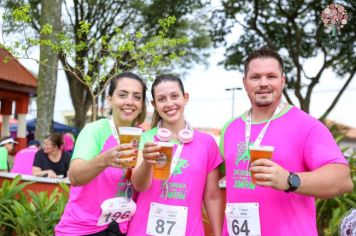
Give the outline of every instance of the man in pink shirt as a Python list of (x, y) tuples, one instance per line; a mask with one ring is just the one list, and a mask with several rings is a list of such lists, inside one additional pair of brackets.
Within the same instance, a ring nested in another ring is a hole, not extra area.
[[(283, 72), (283, 62), (279, 54), (272, 50), (264, 47), (252, 53), (245, 61), (244, 87), (251, 102), (251, 109), (239, 117), (228, 122), (223, 129), (221, 139), (220, 150), (225, 160), (226, 172), (226, 205), (223, 235), (254, 235), (273, 236), (286, 235), (317, 236), (316, 219), (315, 198), (329, 198), (352, 191), (353, 187), (348, 164), (327, 128), (320, 122), (294, 106), (282, 102), (282, 94), (285, 84), (285, 78)], [(274, 151), (271, 159), (264, 158), (251, 162), (250, 157), (249, 146), (274, 146)], [(251, 171), (256, 180), (256, 182), (252, 182)]]

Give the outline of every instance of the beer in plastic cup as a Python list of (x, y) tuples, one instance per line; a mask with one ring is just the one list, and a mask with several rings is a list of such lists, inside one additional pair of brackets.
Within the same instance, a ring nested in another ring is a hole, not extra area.
[(154, 142), (162, 148), (158, 151), (160, 152), (160, 156), (156, 158), (156, 162), (153, 166), (153, 178), (156, 179), (161, 180), (165, 180), (169, 178), (170, 174), (171, 165), (173, 154), (173, 149), (174, 145), (173, 143), (165, 142)]
[[(119, 127), (119, 136), (120, 144), (129, 143), (135, 144), (133, 145), (138, 148), (141, 136), (141, 135), (143, 131), (141, 128), (133, 127)], [(137, 154), (136, 156), (136, 160), (135, 160), (122, 165), (125, 167), (130, 168), (134, 168), (137, 162)], [(123, 155), (119, 157), (122, 158), (128, 158), (127, 156)]]
[[(250, 159), (250, 163), (254, 162), (256, 160), (264, 158), (269, 159), (271, 159), (274, 151), (274, 146), (249, 146)], [(256, 183), (256, 181), (254, 177), (253, 176), (254, 172), (251, 172), (251, 178), (253, 183)]]

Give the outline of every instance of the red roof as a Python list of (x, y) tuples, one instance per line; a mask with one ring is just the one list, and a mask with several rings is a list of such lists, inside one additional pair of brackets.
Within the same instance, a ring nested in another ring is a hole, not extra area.
[[(38, 83), (36, 77), (31, 73), (16, 59), (12, 56), (9, 52), (2, 48), (0, 48), (0, 80), (6, 81), (17, 84), (36, 88)], [(7, 57), (13, 58), (6, 63), (2, 61)]]

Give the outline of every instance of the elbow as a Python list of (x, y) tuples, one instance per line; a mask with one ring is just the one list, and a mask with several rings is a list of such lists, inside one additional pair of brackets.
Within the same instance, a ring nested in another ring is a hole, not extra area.
[(352, 179), (351, 181), (351, 177), (347, 184), (345, 184), (345, 193), (349, 193), (353, 191), (354, 185)]
[(134, 173), (131, 179), (131, 182), (134, 188), (137, 192), (141, 192), (145, 191), (151, 186), (152, 182), (152, 178), (148, 177), (148, 178), (144, 180), (140, 180)]
[(77, 182), (75, 178), (74, 179), (72, 175), (67, 176), (69, 177), (70, 184), (75, 187), (78, 186), (80, 186), (78, 182)]
[(147, 188), (140, 186), (134, 186), (134, 189), (138, 192), (142, 192), (146, 190)]
[(342, 195), (346, 193), (349, 193), (353, 191), (353, 186), (354, 186), (352, 181), (350, 177), (347, 181), (346, 179), (342, 184), (340, 184), (335, 188), (330, 188), (329, 193), (324, 196), (320, 196), (319, 198), (323, 199), (327, 199), (335, 197)]
[(68, 173), (68, 177), (71, 185), (75, 187), (80, 186), (81, 186), (83, 185), (84, 184), (79, 181), (78, 180), (75, 176), (75, 173), (72, 172), (74, 172), (73, 170), (69, 170)]
[(132, 181), (132, 184), (134, 188), (137, 192), (142, 192), (147, 190), (151, 184), (151, 182), (150, 182), (147, 184), (139, 184), (134, 181)]
[(339, 184), (341, 193), (340, 194), (348, 193), (352, 192), (354, 187), (353, 180), (351, 176), (350, 171), (345, 179), (344, 178), (343, 184)]

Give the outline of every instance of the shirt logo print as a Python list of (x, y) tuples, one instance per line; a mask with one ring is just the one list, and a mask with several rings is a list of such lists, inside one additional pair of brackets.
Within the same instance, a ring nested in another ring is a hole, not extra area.
[(249, 161), (250, 159), (249, 153), (245, 142), (239, 142), (238, 144), (236, 158), (235, 165), (238, 166), (239, 162), (242, 161)]
[(189, 165), (188, 161), (183, 159), (179, 159), (177, 164), (173, 172), (173, 175), (177, 175), (182, 174), (184, 168), (188, 167)]

